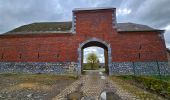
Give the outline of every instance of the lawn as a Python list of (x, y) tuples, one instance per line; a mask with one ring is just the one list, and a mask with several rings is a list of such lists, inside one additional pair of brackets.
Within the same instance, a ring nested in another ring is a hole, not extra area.
[(46, 100), (50, 100), (58, 94), (62, 90), (67, 86), (69, 85), (77, 79), (75, 77), (63, 76), (59, 76), (52, 74), (26, 74), (16, 73), (18, 74), (12, 73), (8, 73), (10, 74), (0, 74), (0, 100), (3, 99), (14, 100), (18, 100), (35, 99), (39, 100), (41, 99)]
[(124, 90), (135, 96), (136, 99), (141, 100), (167, 100), (167, 99), (161, 96), (146, 90), (138, 86), (139, 85), (138, 83), (134, 83), (136, 82), (132, 80), (134, 80), (132, 76), (111, 76), (110, 79), (115, 82)]
[(122, 80), (123, 81), (124, 81), (129, 84), (134, 85), (137, 87), (138, 87), (144, 90), (144, 91), (151, 92), (153, 94), (160, 96), (164, 97), (162, 98), (170, 99), (170, 76), (160, 76), (162, 77), (158, 76), (137, 76), (133, 77), (135, 76), (129, 76), (126, 75), (122, 76), (117, 76), (117, 78)]
[(169, 75), (167, 76), (162, 76), (156, 75), (158, 76), (148, 76), (156, 79), (159, 79), (163, 81), (166, 81), (170, 83), (170, 76)]

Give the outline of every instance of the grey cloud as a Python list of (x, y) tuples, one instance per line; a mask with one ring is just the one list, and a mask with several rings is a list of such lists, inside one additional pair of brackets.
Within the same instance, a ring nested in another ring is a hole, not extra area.
[(116, 5), (117, 8), (122, 0), (64, 0), (66, 1), (60, 0), (18, 0), (1, 0), (0, 3), (0, 16), (1, 14), (0, 23), (0, 33), (2, 33), (10, 30), (16, 27), (20, 26), (24, 24), (27, 24), (35, 22), (48, 21), (62, 21), (71, 20), (72, 14), (72, 9), (77, 8), (95, 7), (102, 6), (109, 6)]
[(85, 57), (84, 61), (86, 62), (86, 61), (88, 54), (92, 52), (92, 49), (93, 51), (95, 48), (95, 52), (94, 52), (98, 57), (103, 64), (104, 60), (104, 50), (102, 48), (98, 47), (87, 47), (89, 48), (85, 48), (84, 51), (84, 59)]
[[(5, 0), (3, 3), (1, 0), (0, 7), (0, 16), (1, 14), (0, 23), (0, 31), (4, 32), (2, 31), (6, 30), (7, 32), (8, 30), (21, 25), (30, 23), (35, 22), (44, 21), (57, 21), (63, 18), (62, 16), (63, 15), (58, 12), (57, 11), (55, 7), (57, 5), (52, 2), (45, 2), (46, 0), (12, 0)], [(54, 14), (56, 16), (55, 20), (53, 18)]]
[[(158, 1), (152, 0), (124, 0), (121, 5), (120, 8), (127, 8), (132, 10), (131, 14), (126, 16), (118, 16), (119, 21), (124, 22), (133, 22), (141, 24), (145, 24), (155, 28), (161, 29), (167, 26), (168, 25), (170, 25), (170, 1), (168, 0), (156, 0)], [(170, 31), (167, 30), (165, 33), (165, 38), (167, 46), (170, 47)]]
[[(54, 22), (58, 21), (62, 21), (71, 20), (72, 14), (72, 10), (75, 8), (99, 7), (116, 7), (117, 9), (122, 8), (126, 8), (131, 9), (131, 13), (128, 15), (122, 16), (118, 16), (118, 22), (131, 22), (144, 24), (157, 28), (161, 28), (166, 26), (170, 24), (170, 6), (169, 8), (170, 1), (168, 0), (116, 0), (47, 0), (0, 0), (0, 33), (6, 32), (12, 29), (22, 25), (31, 23), (35, 22), (48, 21), (54, 21)], [(166, 41), (170, 41), (170, 35), (169, 31), (166, 31), (165, 36)]]
[(146, 0), (142, 1), (136, 0), (138, 1), (132, 0), (130, 0), (135, 2), (130, 2), (132, 3), (127, 6), (128, 9), (129, 7), (132, 11), (132, 13), (128, 16), (127, 17), (128, 20), (136, 22), (150, 25), (156, 28), (164, 27), (169, 24), (170, 24), (170, 13), (169, 15), (170, 11), (170, 6), (169, 8), (170, 1), (168, 0), (161, 0), (157, 1), (153, 0)]
[(119, 8), (120, 6), (123, 2), (123, 0), (100, 0), (100, 3), (99, 1), (97, 6), (100, 7), (112, 7)]
[(170, 48), (170, 30), (167, 30), (164, 35), (166, 41), (166, 45)]

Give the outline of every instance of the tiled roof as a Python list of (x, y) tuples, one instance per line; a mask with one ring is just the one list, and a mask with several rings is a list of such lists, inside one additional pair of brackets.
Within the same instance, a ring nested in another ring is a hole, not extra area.
[[(72, 23), (71, 21), (67, 22), (44, 22), (34, 23), (26, 25), (21, 26), (15, 29), (3, 34), (3, 35), (14, 34), (26, 34), (30, 33), (34, 34), (39, 33), (71, 33)], [(131, 31), (129, 32), (138, 31), (159, 31), (156, 29), (154, 29), (148, 26), (139, 24), (131, 23), (118, 23), (117, 26), (117, 31), (120, 32), (127, 32)]]
[(72, 22), (40, 22), (38, 23), (34, 23), (26, 25), (21, 26), (17, 28), (6, 33), (4, 34), (10, 34), (21, 33), (21, 34), (28, 33), (32, 33), (30, 32), (35, 33), (54, 33), (61, 32), (59, 33), (71, 32)]
[(118, 23), (117, 26), (117, 31), (120, 32), (124, 31), (122, 32), (127, 31), (129, 32), (130, 31), (155, 31), (158, 29), (155, 29), (146, 25), (139, 24), (133, 23)]

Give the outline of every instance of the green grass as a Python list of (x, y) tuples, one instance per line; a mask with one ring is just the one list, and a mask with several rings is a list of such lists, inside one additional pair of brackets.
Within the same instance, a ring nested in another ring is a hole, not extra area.
[(156, 75), (158, 76), (154, 75), (156, 76), (147, 76), (150, 77), (157, 79), (160, 79), (161, 80), (170, 82), (170, 76), (169, 75), (165, 76), (161, 75), (163, 76)]
[[(139, 76), (142, 77), (146, 77), (155, 79), (165, 81), (170, 82), (170, 76), (168, 75), (169, 76), (165, 76), (161, 75), (163, 76), (155, 75), (150, 76), (152, 75), (148, 76)], [(124, 80), (134, 80), (135, 78), (135, 76), (131, 75), (123, 75), (119, 76), (116, 76)], [(138, 76), (137, 75), (137, 77), (138, 77)]]
[(158, 76), (154, 75), (155, 76), (138, 76), (126, 75), (128, 76), (124, 75), (122, 76), (116, 76), (120, 79), (128, 82), (132, 84), (134, 84), (139, 87), (148, 90), (146, 91), (151, 91), (151, 92), (162, 96), (170, 99), (170, 76), (160, 76), (162, 77)]
[(124, 90), (131, 94), (131, 95), (135, 96), (137, 100), (164, 100), (163, 98), (159, 96), (149, 92), (147, 92), (144, 90), (134, 85), (127, 81), (129, 80), (133, 80), (133, 76), (129, 75), (127, 76), (112, 76), (109, 78)]
[(116, 76), (119, 78), (123, 80), (133, 80), (135, 78), (131, 75), (123, 75), (121, 76)]

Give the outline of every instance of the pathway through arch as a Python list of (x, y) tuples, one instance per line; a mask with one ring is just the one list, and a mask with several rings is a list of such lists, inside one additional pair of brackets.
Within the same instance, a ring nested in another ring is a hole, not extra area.
[(133, 100), (131, 99), (127, 99), (129, 98), (133, 98), (130, 94), (125, 91), (124, 91), (117, 86), (118, 85), (108, 79), (108, 76), (104, 74), (104, 73), (99, 70), (91, 70), (87, 72), (86, 73), (86, 74), (81, 76), (80, 79), (79, 79), (75, 82), (62, 91), (52, 100), (68, 100), (68, 96), (69, 94), (74, 92), (76, 91), (82, 94), (82, 99), (80, 100), (104, 100), (106, 99), (101, 99), (100, 96), (103, 91), (110, 91), (114, 92), (114, 93), (116, 97), (114, 98), (121, 97), (118, 99), (114, 99), (117, 100), (122, 100), (120, 99), (127, 100)]

